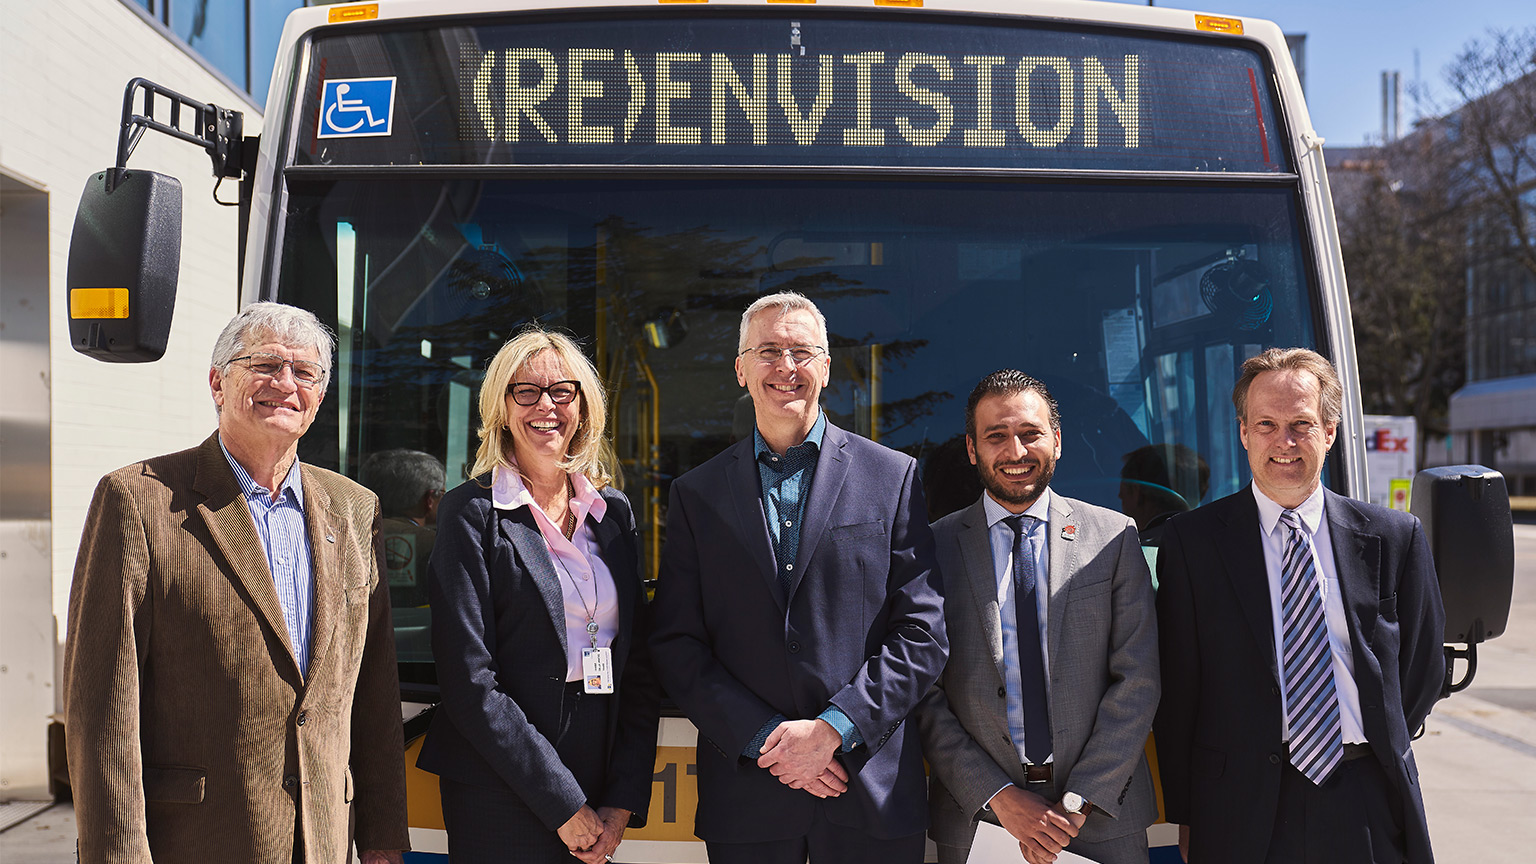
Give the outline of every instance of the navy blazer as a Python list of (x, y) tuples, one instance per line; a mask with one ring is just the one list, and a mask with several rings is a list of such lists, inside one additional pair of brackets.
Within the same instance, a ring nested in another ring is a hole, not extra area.
[[(1174, 519), (1167, 526), (1158, 557), (1158, 607), (1163, 693), (1154, 729), (1168, 822), (1191, 825), (1190, 861), (1262, 861), (1268, 848), (1286, 757), (1283, 742), (1283, 709), (1276, 666), (1270, 599), (1256, 502), (1251, 487)], [(1365, 733), (1373, 752), (1402, 799), (1409, 864), (1428, 864), (1433, 859), (1410, 739), (1442, 692), (1444, 614), (1430, 550), (1417, 517), (1325, 492), (1324, 516), (1327, 520), (1350, 639)]]
[[(925, 826), (926, 792), (919, 736), (903, 722), (940, 674), (947, 656), (941, 585), (915, 460), (828, 424), (808, 499), (788, 598), (777, 584), (752, 439), (745, 439), (673, 482), (654, 613), (652, 652), (663, 686), (699, 729), (697, 835), (706, 840), (752, 843), (807, 835), (818, 806), (829, 821), (883, 838), (910, 836)], [(787, 786), (740, 754), (775, 713), (794, 720), (814, 718), (833, 703), (854, 722), (866, 743), (841, 757), (851, 776), (849, 792), (825, 801)]]
[(567, 634), (563, 593), (550, 554), (529, 507), (498, 511), (492, 504), (489, 475), (482, 475), (446, 493), (438, 509), (438, 536), (431, 556), (428, 595), (431, 605), (432, 645), (441, 697), (417, 763), (420, 768), (466, 784), (509, 790), (517, 794), (552, 832), (586, 804), (631, 809), (633, 827), (644, 826), (651, 794), (659, 710), (659, 691), (650, 667), (645, 636), (646, 599), (639, 571), (634, 515), (624, 494), (610, 487), (601, 491), (608, 508), (602, 521), (590, 523), (617, 590), (620, 629), (613, 645), (616, 709), (609, 716), (607, 788), (591, 802), (559, 758), (551, 741), (557, 735), (567, 671)]

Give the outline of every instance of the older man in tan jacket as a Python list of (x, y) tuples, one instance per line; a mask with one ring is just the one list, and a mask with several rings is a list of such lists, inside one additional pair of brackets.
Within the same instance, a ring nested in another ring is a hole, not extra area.
[(342, 864), (354, 835), (364, 863), (398, 862), (408, 846), (400, 714), (388, 592), (377, 558), (378, 504), (374, 494), (338, 474), (297, 462), (297, 443), (315, 417), (329, 377), (333, 338), (312, 314), (275, 303), (248, 306), (227, 326), (215, 345), (209, 378), (219, 429), (199, 447), (122, 468), (100, 481), (87, 518), (71, 589), (64, 676), (71, 780), (77, 812), (80, 862), (236, 862)]

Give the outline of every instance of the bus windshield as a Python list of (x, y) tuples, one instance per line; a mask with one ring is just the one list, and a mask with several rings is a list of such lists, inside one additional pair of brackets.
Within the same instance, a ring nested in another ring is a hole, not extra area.
[[(636, 507), (644, 574), (656, 575), (670, 481), (752, 432), (752, 405), (733, 374), (741, 310), (762, 294), (791, 289), (812, 298), (828, 317), (832, 376), (821, 402), (831, 422), (916, 457), (934, 518), (972, 503), (981, 491), (964, 442), (964, 401), (982, 375), (1008, 366), (1042, 379), (1060, 403), (1063, 445), (1053, 489), (1134, 516), (1150, 551), (1162, 519), (1239, 489), (1249, 476), (1229, 395), (1241, 361), (1269, 345), (1317, 346), (1324, 315), (1297, 182), (1281, 144), (1270, 77), (1251, 44), (967, 20), (730, 13), (699, 20), (666, 14), (624, 21), (526, 19), (452, 27), (316, 35), (291, 120), (267, 296), (314, 310), (340, 333), (337, 372), (316, 424), (300, 444), (303, 459), (355, 476), (369, 455), (404, 447), (443, 461), (449, 488), (464, 480), (477, 446), (477, 393), (488, 359), (525, 323), (562, 328), (579, 338), (607, 384), (621, 486)], [(403, 682), (412, 663), (430, 669), (424, 587), (429, 530), (386, 536)], [(349, 103), (328, 95), (346, 81), (360, 82)], [(338, 135), (373, 121), (390, 133)], [(341, 116), (363, 103), (379, 112)]]

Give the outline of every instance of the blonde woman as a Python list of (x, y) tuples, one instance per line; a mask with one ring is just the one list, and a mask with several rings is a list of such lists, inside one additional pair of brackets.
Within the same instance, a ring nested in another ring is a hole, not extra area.
[(604, 465), (605, 393), (593, 366), (568, 336), (535, 328), (525, 330), (503, 346), (492, 360), (480, 393), (480, 442), (471, 479), (446, 494), (438, 508), (438, 537), (430, 560), (431, 639), (442, 697), (417, 764), (438, 775), (451, 859), (457, 864), (480, 862), (601, 862), (615, 850), (626, 827), (644, 825), (652, 783), (659, 696), (646, 654), (645, 611), (633, 512)]

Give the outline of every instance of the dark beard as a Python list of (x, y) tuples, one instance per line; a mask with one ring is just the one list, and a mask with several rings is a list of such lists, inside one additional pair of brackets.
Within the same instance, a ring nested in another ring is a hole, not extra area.
[(1016, 495), (1011, 492), (997, 480), (998, 469), (990, 468), (978, 471), (984, 488), (997, 500), (1006, 504), (1026, 507), (1033, 504), (1043, 493), (1053, 478), (1055, 460), (1040, 462), (1038, 466), (1039, 475), (1032, 492), (1025, 495)]

